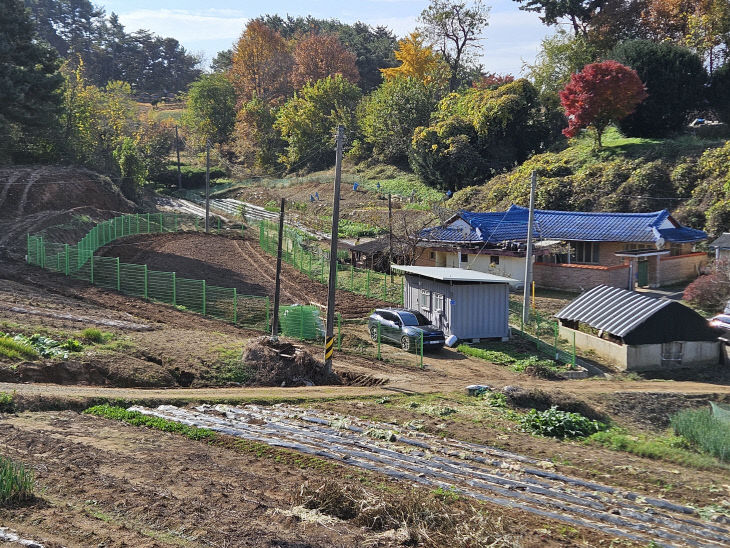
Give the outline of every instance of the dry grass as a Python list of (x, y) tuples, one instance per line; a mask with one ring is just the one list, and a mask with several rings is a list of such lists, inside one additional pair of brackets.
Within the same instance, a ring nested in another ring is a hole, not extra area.
[(385, 490), (375, 493), (361, 486), (343, 485), (335, 481), (329, 481), (315, 487), (304, 483), (293, 503), (308, 509), (312, 509), (365, 528), (377, 534), (393, 530), (404, 544), (431, 547), (447, 546), (469, 548), (498, 547), (513, 547), (519, 545), (516, 537), (506, 532), (499, 517), (491, 515), (454, 493), (413, 488), (395, 491)]

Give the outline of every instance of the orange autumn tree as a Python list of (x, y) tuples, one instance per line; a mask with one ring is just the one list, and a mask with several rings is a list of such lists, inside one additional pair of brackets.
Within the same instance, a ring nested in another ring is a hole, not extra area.
[(323, 34), (309, 33), (298, 41), (293, 54), (294, 64), (291, 78), (292, 84), (297, 91), (307, 84), (332, 76), (340, 75), (349, 82), (354, 83), (359, 82), (360, 76), (356, 64), (356, 58), (354, 54), (344, 48), (336, 34)]
[(289, 94), (290, 88), (289, 77), (292, 64), (292, 58), (289, 45), (279, 33), (257, 20), (253, 20), (247, 26), (234, 48), (231, 69), (229, 75), (236, 91), (239, 104), (247, 102), (256, 97), (268, 103), (279, 102), (286, 98)]
[(448, 67), (441, 57), (434, 52), (431, 46), (426, 44), (424, 39), (419, 32), (413, 32), (403, 39), (398, 41), (398, 47), (394, 53), (395, 58), (402, 63), (398, 67), (379, 69), (386, 81), (399, 77), (412, 77), (426, 84), (437, 83), (445, 83), (448, 79)]

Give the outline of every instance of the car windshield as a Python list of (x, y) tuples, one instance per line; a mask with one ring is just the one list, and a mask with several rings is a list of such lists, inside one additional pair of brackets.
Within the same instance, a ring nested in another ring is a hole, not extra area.
[(404, 326), (425, 326), (430, 325), (431, 322), (423, 315), (417, 312), (400, 312), (399, 315), (403, 321)]
[(714, 321), (718, 321), (724, 323), (730, 323), (730, 315), (719, 315), (713, 318)]

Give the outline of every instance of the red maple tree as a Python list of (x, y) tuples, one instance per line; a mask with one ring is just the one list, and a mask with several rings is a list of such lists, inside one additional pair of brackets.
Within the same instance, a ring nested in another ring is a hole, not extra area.
[(568, 137), (574, 137), (580, 129), (591, 126), (595, 129), (597, 146), (602, 147), (601, 136), (609, 124), (620, 120), (633, 112), (636, 107), (648, 96), (644, 86), (636, 71), (615, 61), (610, 60), (586, 65), (581, 72), (573, 74), (570, 81), (559, 94), (561, 102), (569, 121), (569, 126), (562, 131)]

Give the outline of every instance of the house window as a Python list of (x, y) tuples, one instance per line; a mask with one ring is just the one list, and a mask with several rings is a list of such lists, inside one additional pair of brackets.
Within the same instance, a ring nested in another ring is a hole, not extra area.
[(683, 254), (682, 245), (680, 244), (670, 244), (670, 256), (678, 256)]
[(431, 294), (430, 290), (425, 289), (421, 289), (419, 296), (419, 307), (424, 311), (431, 312)]
[(597, 264), (599, 261), (599, 242), (573, 242), (570, 246), (574, 248), (572, 255), (576, 263), (582, 263)]
[(490, 255), (490, 264), (493, 265), (499, 265), (500, 263), (500, 258), (501, 257), (492, 255), (491, 257)]
[(461, 262), (468, 262), (468, 254), (461, 253)]
[(430, 259), (433, 260), (434, 260), (436, 256), (434, 251), (431, 251), (430, 254)]
[(444, 310), (444, 295), (439, 293), (433, 293), (433, 303), (434, 311), (437, 312), (443, 312)]

